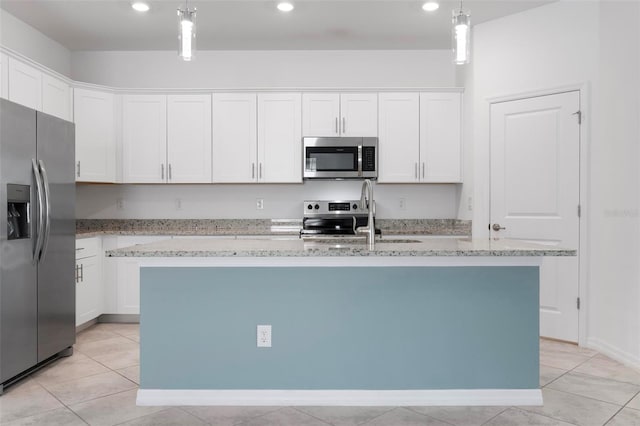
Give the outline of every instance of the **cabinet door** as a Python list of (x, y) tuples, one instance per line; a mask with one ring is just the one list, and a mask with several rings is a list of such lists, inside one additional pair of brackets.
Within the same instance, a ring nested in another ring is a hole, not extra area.
[(76, 261), (77, 274), (76, 285), (76, 326), (96, 318), (102, 314), (102, 300), (103, 298), (100, 266), (97, 257), (91, 257)]
[(302, 182), (302, 164), (301, 117), (302, 113), (301, 100), (301, 94), (296, 93), (288, 94), (258, 94), (258, 177), (260, 182), (283, 183), (291, 182), (295, 183)]
[(340, 134), (340, 95), (329, 93), (306, 93), (302, 95), (303, 111), (303, 124), (302, 128), (303, 136), (316, 137), (336, 136)]
[(341, 118), (340, 127), (342, 136), (367, 137), (374, 137), (378, 136), (378, 97), (377, 93), (365, 93), (361, 94), (341, 94)]
[(36, 110), (42, 111), (42, 101), (41, 97), (42, 89), (42, 73), (38, 70), (13, 58), (9, 58), (8, 62), (9, 72), (9, 100)]
[(418, 181), (419, 145), (419, 93), (380, 93), (379, 98), (380, 103), (379, 116), (379, 183), (410, 183)]
[(116, 142), (115, 137), (114, 94), (84, 89), (74, 89), (74, 112), (76, 136), (76, 181), (87, 182), (115, 182), (116, 172)]
[(462, 158), (461, 123), (461, 93), (420, 93), (420, 144), (421, 178), (422, 182), (462, 182), (461, 168)]
[(213, 98), (213, 134), (212, 155), (213, 159), (212, 174), (214, 183), (244, 183), (257, 181), (258, 170), (257, 157), (257, 125), (256, 94), (232, 93), (214, 93)]
[(212, 118), (211, 111), (211, 95), (169, 95), (167, 102), (168, 113), (167, 117), (168, 139), (167, 145), (168, 155), (168, 183), (211, 183), (212, 155), (211, 122)]
[(0, 52), (0, 97), (8, 100), (8, 57), (4, 53)]
[(167, 175), (166, 165), (167, 155), (166, 120), (167, 113), (166, 106), (166, 95), (124, 95), (123, 100), (123, 177), (124, 183), (166, 183)]
[(42, 74), (42, 111), (47, 114), (52, 115), (65, 120), (70, 121), (70, 90), (69, 85), (62, 81), (47, 74)]

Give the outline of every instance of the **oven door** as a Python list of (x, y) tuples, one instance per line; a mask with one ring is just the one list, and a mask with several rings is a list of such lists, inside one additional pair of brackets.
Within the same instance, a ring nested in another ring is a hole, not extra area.
[(362, 176), (362, 153), (361, 138), (304, 138), (304, 179), (334, 179), (357, 178)]

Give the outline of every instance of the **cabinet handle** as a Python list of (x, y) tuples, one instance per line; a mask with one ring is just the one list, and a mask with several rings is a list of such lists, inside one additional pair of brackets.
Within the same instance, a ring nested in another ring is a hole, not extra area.
[(81, 173), (81, 162), (79, 161), (77, 161), (77, 177), (80, 177)]
[(336, 117), (335, 120), (335, 133), (338, 134), (339, 134), (339, 130), (338, 126), (339, 126), (338, 122), (338, 117)]
[(83, 269), (83, 264), (80, 264), (80, 281), (83, 282), (84, 282)]
[(252, 179), (255, 179), (255, 163), (252, 163)]
[(172, 166), (170, 162), (168, 165), (168, 179), (171, 180), (172, 180)]
[(415, 177), (416, 181), (418, 178), (418, 164), (416, 161), (414, 169)]
[(346, 120), (344, 116), (342, 119), (342, 133), (343, 135), (346, 131)]
[(262, 179), (262, 164), (260, 161), (259, 166), (259, 179)]
[(425, 176), (425, 164), (423, 161), (422, 166), (422, 177), (424, 180)]
[(161, 164), (161, 180), (164, 180), (165, 178), (164, 164)]
[(75, 282), (77, 285), (78, 281), (78, 273), (79, 269), (78, 268), (78, 264), (76, 264), (75, 267)]

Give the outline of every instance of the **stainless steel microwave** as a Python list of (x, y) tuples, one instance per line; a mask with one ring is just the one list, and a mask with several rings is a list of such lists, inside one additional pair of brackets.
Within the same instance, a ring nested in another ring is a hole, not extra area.
[(303, 142), (303, 160), (304, 168), (303, 175), (304, 179), (375, 179), (378, 175), (378, 160), (377, 156), (378, 138), (374, 137), (304, 137)]

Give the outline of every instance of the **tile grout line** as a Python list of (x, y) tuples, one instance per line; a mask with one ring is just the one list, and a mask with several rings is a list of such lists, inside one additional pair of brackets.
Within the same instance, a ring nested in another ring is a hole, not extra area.
[(513, 406), (509, 406), (492, 417), (481, 424), (480, 426), (486, 425), (487, 424), (494, 419), (498, 417), (504, 413), (509, 409), (512, 408), (517, 408)]
[(439, 419), (433, 416), (422, 413), (416, 411), (410, 407), (406, 406), (396, 407), (398, 408), (403, 408), (408, 410), (414, 413), (425, 417), (429, 419), (435, 420), (446, 424), (451, 426), (455, 426), (454, 424), (450, 423), (447, 421)]

